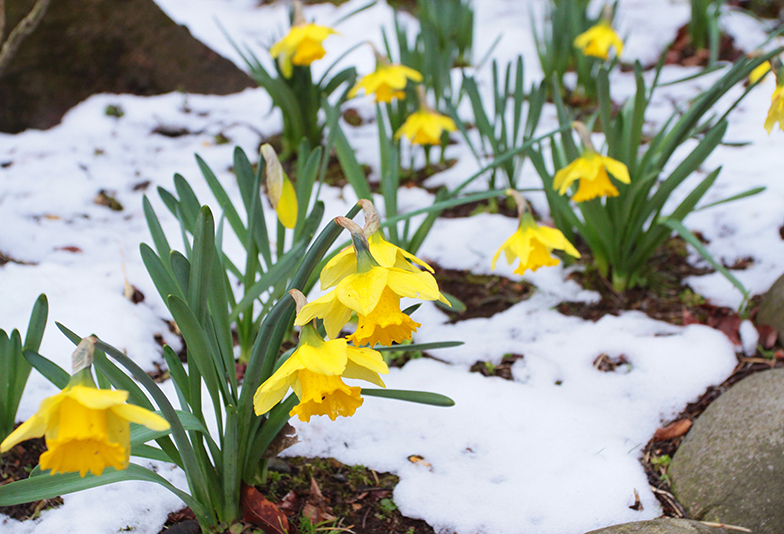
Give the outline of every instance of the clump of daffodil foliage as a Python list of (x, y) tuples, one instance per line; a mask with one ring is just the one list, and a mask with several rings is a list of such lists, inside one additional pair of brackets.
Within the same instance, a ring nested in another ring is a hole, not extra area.
[[(61, 325), (61, 329), (79, 346), (74, 354), (73, 377), (36, 352), (33, 363), (63, 391), (43, 401), (38, 412), (2, 442), (2, 452), (24, 440), (45, 435), (47, 446), (35, 471), (50, 474), (0, 486), (0, 505), (18, 504), (124, 480), (143, 480), (158, 483), (178, 495), (193, 511), (206, 534), (240, 522), (242, 506), (241, 484), (253, 485), (265, 479), (268, 459), (294, 441), (276, 439), (292, 416), (308, 423), (313, 416), (351, 417), (364, 402), (364, 396), (378, 396), (442, 406), (453, 405), (451, 400), (435, 393), (388, 390), (380, 376), (389, 373), (377, 343), (400, 349), (395, 343), (408, 342), (419, 325), (400, 309), (400, 297), (443, 299), (427, 264), (376, 236), (379, 223), (371, 204), (363, 201), (371, 222), (364, 231), (349, 219), (359, 212), (359, 206), (329, 224), (304, 252), (296, 242), (292, 247), (298, 258), (292, 269), (277, 269), (273, 259), (267, 275), (268, 298), (274, 298), (259, 320), (242, 385), (236, 375), (232, 333), (238, 317), (232, 318), (233, 297), (227, 292), (234, 267), (221, 251), (210, 209), (202, 206), (187, 234), (186, 255), (172, 250), (150, 207), (147, 214), (160, 256), (143, 244), (142, 254), (154, 282), (183, 335), (188, 351), (187, 369), (169, 346), (163, 352), (182, 408), (176, 411), (158, 385), (124, 353), (93, 336), (82, 339)], [(338, 253), (325, 267), (322, 280), (337, 286), (330, 294), (308, 304), (301, 292), (343, 227), (351, 230), (354, 249)], [(300, 220), (289, 188), (267, 152), (268, 191), (281, 223)], [(129, 461), (131, 456), (169, 461), (185, 471), (189, 491), (178, 489), (154, 472)], [(262, 240), (262, 218), (252, 213), (245, 231)], [(283, 342), (293, 336), (292, 322), (300, 327), (296, 349), (281, 354)], [(353, 310), (360, 318), (353, 334), (343, 337)], [(250, 204), (261, 206), (259, 187), (261, 164)], [(344, 382), (350, 378), (364, 381), (382, 390)], [(270, 290), (284, 281), (288, 290), (280, 296)], [(316, 317), (324, 317), (327, 339), (320, 332)], [(308, 215), (317, 227), (323, 207)], [(405, 349), (416, 350), (417, 344), (408, 344)], [(120, 371), (123, 366), (136, 381)], [(94, 367), (100, 389), (93, 379)], [(253, 245), (248, 253), (258, 254)]]

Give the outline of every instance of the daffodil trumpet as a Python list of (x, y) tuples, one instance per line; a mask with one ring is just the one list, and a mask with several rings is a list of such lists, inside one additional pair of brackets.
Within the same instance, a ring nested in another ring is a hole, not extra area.
[(519, 259), (519, 265), (514, 269), (515, 274), (523, 275), (526, 270), (536, 271), (539, 267), (554, 266), (559, 264), (560, 260), (551, 254), (554, 249), (563, 250), (568, 254), (579, 259), (580, 254), (558, 229), (538, 225), (531, 214), (526, 200), (518, 191), (509, 189), (506, 193), (515, 200), (517, 205), (519, 223), (517, 231), (504, 242), (495, 254), (492, 260), (491, 268), (495, 269), (496, 262), (503, 252), (509, 265)]
[[(435, 145), (441, 145), (444, 132), (457, 131), (457, 126), (451, 118), (434, 111), (428, 106), (424, 89), (420, 84), (418, 88), (419, 109), (410, 115), (393, 136), (396, 141), (406, 136), (412, 144), (425, 145), (426, 165), (430, 166), (429, 147)], [(442, 161), (444, 157), (444, 150), (442, 150)]]

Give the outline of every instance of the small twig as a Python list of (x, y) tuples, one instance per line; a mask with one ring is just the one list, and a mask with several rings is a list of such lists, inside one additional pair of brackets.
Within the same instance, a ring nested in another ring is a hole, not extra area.
[[(51, 0), (38, 0), (28, 15), (21, 20), (11, 32), (0, 50), (0, 77), (21, 43), (37, 26), (47, 9)], [(0, 0), (0, 11), (2, 14), (2, 25), (0, 25), (0, 30), (4, 30), (4, 21), (5, 17), (4, 0)], [(0, 36), (2, 36), (3, 31), (0, 31)]]
[(709, 527), (722, 528), (731, 530), (735, 530), (749, 533), (753, 530), (743, 527), (730, 525), (719, 523), (711, 522), (701, 521), (699, 522)]

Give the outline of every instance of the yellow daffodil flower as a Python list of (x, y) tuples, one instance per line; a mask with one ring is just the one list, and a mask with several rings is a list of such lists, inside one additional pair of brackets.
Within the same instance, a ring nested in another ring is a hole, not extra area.
[(293, 229), (296, 224), (298, 213), (298, 206), (296, 192), (293, 185), (281, 166), (274, 148), (268, 144), (264, 144), (261, 148), (261, 152), (266, 164), (266, 178), (267, 194), (273, 207), (276, 211), (279, 220), (285, 228)]
[(326, 53), (322, 43), (329, 35), (338, 33), (328, 27), (310, 23), (292, 26), (288, 34), (270, 48), (270, 55), (278, 60), (282, 74), (288, 79), (293, 75), (293, 65), (302, 66), (308, 66), (313, 62), (323, 57)]
[(610, 47), (614, 45), (616, 52), (616, 56), (620, 56), (623, 50), (623, 42), (617, 34), (606, 20), (603, 20), (575, 38), (574, 46), (581, 49), (585, 55), (597, 57), (604, 60), (608, 59)]
[(503, 243), (492, 259), (491, 269), (495, 269), (495, 265), (501, 253), (505, 253), (507, 262), (510, 266), (517, 258), (521, 261), (513, 273), (523, 275), (527, 269), (535, 271), (540, 267), (558, 265), (561, 260), (551, 255), (553, 249), (563, 250), (570, 255), (579, 258), (580, 254), (558, 229), (537, 225), (530, 213), (523, 213), (520, 219), (520, 225), (517, 231)]
[(753, 84), (764, 77), (767, 73), (771, 71), (772, 67), (770, 61), (765, 61), (752, 70), (749, 76), (749, 83)]
[[(425, 300), (440, 300), (447, 303), (446, 299), (440, 294), (435, 278), (428, 272), (383, 267), (376, 264), (367, 268), (360, 257), (358, 271), (343, 278), (331, 292), (304, 306), (295, 321), (295, 325), (303, 325), (318, 317), (323, 319), (325, 328), (330, 338), (336, 338), (342, 328), (350, 319), (352, 310), (358, 314), (359, 325), (351, 340), (359, 344), (368, 344), (383, 343), (389, 345), (393, 342), (399, 343), (409, 339), (419, 325), (400, 311), (399, 302), (401, 297), (419, 298)], [(371, 255), (366, 250), (362, 254)]]
[(350, 92), (348, 97), (352, 98), (356, 96), (360, 89), (364, 89), (366, 95), (375, 94), (376, 102), (390, 102), (394, 99), (401, 99), (406, 97), (403, 91), (409, 79), (415, 82), (421, 82), (423, 78), (419, 72), (406, 66), (397, 64), (386, 64), (380, 63), (374, 72), (363, 77)]
[[(425, 262), (414, 255), (387, 241), (380, 230), (368, 235), (369, 249), (371, 254), (381, 267), (394, 268), (415, 272), (420, 270), (412, 264), (419, 265), (432, 273), (433, 269)], [(335, 286), (338, 282), (357, 270), (357, 257), (354, 247), (350, 246), (342, 250), (326, 264), (321, 273), (320, 280), (322, 289), (328, 289)]]
[(88, 380), (80, 379), (75, 375), (70, 384), (59, 393), (44, 400), (35, 414), (21, 425), (0, 444), (0, 452), (5, 452), (22, 441), (45, 436), (48, 450), (40, 456), (40, 469), (51, 470), (51, 474), (73, 472), (79, 472), (83, 478), (89, 471), (99, 477), (106, 467), (122, 470), (128, 468), (130, 451), (130, 422), (134, 422), (156, 431), (169, 430), (169, 423), (162, 417), (141, 407), (124, 403), (128, 397), (128, 391), (103, 390), (95, 388)]
[(579, 187), (572, 199), (577, 202), (587, 201), (601, 196), (612, 197), (618, 196), (619, 192), (609, 179), (608, 172), (616, 179), (622, 183), (629, 184), (631, 180), (626, 165), (614, 159), (599, 154), (587, 148), (583, 155), (556, 173), (553, 183), (553, 188), (563, 195), (575, 180), (579, 180)]
[(784, 131), (784, 85), (778, 85), (771, 96), (771, 104), (764, 126), (769, 135), (777, 121), (782, 131)]
[(411, 114), (395, 134), (395, 139), (399, 139), (403, 136), (408, 137), (412, 144), (429, 145), (439, 145), (441, 142), (441, 136), (444, 131), (450, 132), (458, 129), (451, 118), (423, 107)]
[(369, 348), (360, 348), (349, 345), (346, 339), (335, 339), (325, 342), (312, 323), (307, 323), (301, 330), (298, 347), (273, 375), (258, 388), (254, 396), (255, 413), (261, 416), (282, 400), (289, 388), (293, 389), (300, 402), (290, 411), (290, 416), (297, 415), (301, 421), (308, 422), (313, 415), (328, 415), (333, 422), (337, 416), (351, 417), (364, 400), (360, 397), (361, 388), (347, 386), (340, 377), (366, 380), (381, 387), (385, 387), (379, 375), (389, 373), (380, 353)]

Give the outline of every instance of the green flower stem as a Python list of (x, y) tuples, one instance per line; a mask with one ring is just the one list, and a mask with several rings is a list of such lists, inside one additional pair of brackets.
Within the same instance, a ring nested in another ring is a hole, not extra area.
[[(150, 394), (158, 405), (163, 415), (171, 425), (171, 432), (183, 460), (184, 470), (194, 499), (204, 506), (213, 503), (208, 492), (204, 475), (200, 469), (193, 447), (173, 407), (166, 396), (152, 379), (134, 362), (124, 354), (110, 345), (98, 340), (94, 346), (100, 350), (108, 354), (129, 371), (133, 377), (141, 383)], [(199, 521), (202, 526), (206, 525), (212, 528), (217, 526), (214, 508), (206, 507)]]

